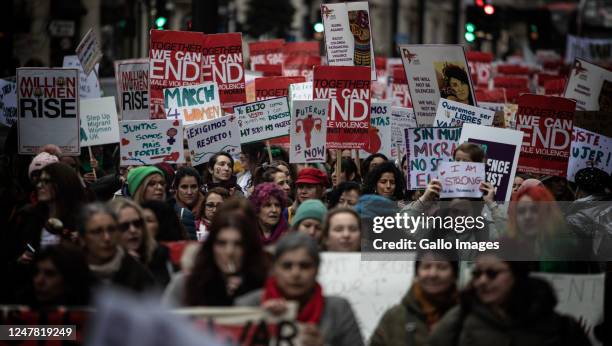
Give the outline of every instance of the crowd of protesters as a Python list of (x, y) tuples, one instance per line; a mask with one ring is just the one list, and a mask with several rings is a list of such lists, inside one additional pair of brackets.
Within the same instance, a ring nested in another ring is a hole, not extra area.
[[(490, 182), (481, 184), (482, 199), (451, 199), (448, 208), (439, 208), (441, 183), (433, 179), (424, 191), (408, 191), (406, 184), (406, 160), (396, 162), (379, 153), (358, 161), (343, 152), (337, 165), (335, 152), (330, 152), (328, 164), (290, 165), (285, 151), (274, 147), (269, 156), (262, 144), (245, 146), (239, 160), (224, 152), (217, 153), (203, 166), (161, 164), (135, 167), (117, 167), (117, 146), (98, 147), (93, 158), (64, 156), (54, 145), (45, 147), (32, 159), (15, 154), (16, 137), (8, 137), (2, 169), (1, 267), (4, 279), (0, 289), (0, 303), (37, 307), (90, 305), (92, 288), (101, 285), (113, 285), (137, 292), (156, 290), (163, 293), (163, 302), (175, 306), (261, 306), (274, 313), (284, 312), (288, 299), (299, 302), (297, 321), (307, 324), (303, 331), (303, 345), (495, 345), (589, 345), (585, 332), (574, 319), (555, 313), (556, 299), (550, 284), (530, 276), (530, 271), (570, 273), (605, 272), (607, 268), (600, 255), (612, 251), (612, 237), (601, 228), (602, 235), (591, 234), (603, 222), (597, 217), (610, 214), (610, 204), (591, 202), (612, 200), (610, 175), (594, 167), (578, 171), (575, 184), (560, 178), (516, 175), (512, 200), (516, 202), (507, 211), (494, 201), (495, 190)], [(398, 213), (437, 215), (484, 215), (488, 221), (486, 232), (447, 233), (457, 237), (506, 238), (508, 251), (527, 248), (542, 258), (551, 251), (589, 250), (592, 261), (552, 261), (512, 262), (495, 252), (467, 254), (473, 262), (470, 281), (462, 290), (458, 286), (460, 267), (455, 254), (420, 252), (415, 263), (415, 278), (400, 302), (383, 314), (371, 340), (364, 340), (349, 302), (341, 297), (327, 296), (317, 279), (321, 251), (359, 252), (369, 220), (376, 216)], [(478, 145), (463, 143), (454, 152), (455, 161), (485, 162), (485, 154)], [(597, 326), (595, 336), (605, 339), (605, 327)], [(598, 239), (586, 245), (571, 241), (581, 239)], [(610, 312), (610, 297), (607, 291), (605, 311)], [(556, 201), (568, 201), (566, 206), (557, 205)]]

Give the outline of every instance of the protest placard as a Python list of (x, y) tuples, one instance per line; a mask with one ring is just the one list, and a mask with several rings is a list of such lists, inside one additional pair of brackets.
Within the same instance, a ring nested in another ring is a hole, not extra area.
[(399, 65), (392, 68), (392, 76), (390, 85), (390, 89), (388, 92), (389, 97), (392, 101), (394, 106), (404, 107), (411, 108), (412, 106), (408, 84), (404, 70), (403, 66)]
[(504, 103), (488, 102), (478, 102), (478, 107), (490, 110), (494, 112), (503, 112), (504, 110)]
[(371, 103), (371, 111), (369, 135), (370, 139), (369, 143), (365, 148), (360, 150), (360, 155), (364, 158), (372, 154), (380, 153), (390, 158), (392, 157), (392, 136), (391, 113), (391, 101), (376, 101)]
[(277, 97), (288, 96), (289, 90), (289, 85), (296, 83), (301, 83), (305, 82), (305, 78), (301, 76), (295, 76), (291, 77), (283, 76), (277, 76), (275, 77), (264, 77), (255, 79), (255, 91), (256, 101), (260, 101), (263, 100)]
[(278, 76), (282, 75), (283, 53), (284, 40), (280, 39), (254, 42), (249, 43), (249, 53), (251, 68), (253, 70), (262, 72), (267, 76)]
[(117, 93), (119, 109), (122, 120), (144, 120), (150, 118), (149, 103), (149, 59), (135, 59), (133, 60), (119, 60), (114, 63), (117, 88)]
[(288, 135), (291, 124), (291, 116), (287, 101), (287, 97), (280, 97), (261, 101), (239, 105), (234, 107), (234, 112), (238, 117), (238, 121), (240, 128), (240, 142), (244, 144), (252, 142), (266, 140), (277, 137)]
[(569, 159), (575, 106), (576, 102), (565, 98), (530, 94), (526, 94), (519, 97), (518, 102), (518, 110), (516, 114), (516, 129), (524, 132), (523, 142), (517, 170), (527, 173), (565, 177), (567, 173), (567, 164)]
[(330, 99), (330, 111), (327, 126), (327, 144), (329, 149), (358, 149), (365, 148), (369, 143), (370, 111), (370, 102), (371, 98), (370, 91), (370, 67), (352, 66), (319, 66), (314, 69), (313, 99)]
[(184, 125), (196, 123), (221, 117), (223, 114), (221, 109), (219, 93), (217, 84), (213, 82), (206, 82), (201, 84), (172, 88), (168, 88), (164, 89), (164, 107), (167, 119), (181, 119)]
[(283, 73), (284, 76), (302, 76), (306, 78), (306, 81), (313, 81), (313, 66), (321, 64), (320, 51), (320, 45), (318, 41), (309, 41), (307, 42), (290, 42), (286, 43), (283, 50), (284, 54)]
[(476, 51), (467, 51), (466, 55), (471, 76), (472, 80), (478, 85), (486, 87), (492, 74), (492, 66), (493, 56), (491, 53)]
[(328, 65), (333, 66), (368, 66), (371, 70), (371, 79), (376, 81), (376, 68), (374, 54), (374, 49), (371, 30), (369, 7), (367, 1), (356, 1), (358, 2), (327, 3), (321, 5), (321, 15), (324, 26), (327, 60)]
[(220, 99), (222, 107), (229, 108), (246, 102), (245, 81), (242, 47), (242, 37), (241, 33), (225, 33), (223, 34), (206, 34), (203, 39), (202, 58), (202, 72), (204, 81), (209, 81), (216, 82), (218, 86)]
[(565, 59), (565, 64), (572, 64), (576, 58), (581, 58), (596, 63), (609, 61), (612, 57), (612, 39), (608, 38), (594, 38), (582, 37), (571, 35), (567, 35), (567, 39)]
[(424, 189), (432, 178), (436, 176), (437, 167), (441, 161), (452, 161), (454, 151), (458, 144), (462, 129), (457, 127), (422, 127), (420, 128), (412, 128), (405, 130), (406, 144), (406, 150), (408, 154), (408, 174), (407, 181), (410, 190)]
[(370, 338), (384, 312), (393, 305), (399, 304), (402, 298), (410, 288), (413, 280), (414, 272), (414, 261), (362, 261), (360, 253), (344, 253), (325, 252), (321, 253), (322, 259), (317, 280), (321, 285), (326, 295), (336, 295), (346, 298), (350, 303), (356, 315), (364, 339)]
[(492, 125), (495, 113), (494, 111), (472, 106), (466, 105), (462, 103), (440, 98), (437, 109), (434, 125), (437, 127), (459, 127), (464, 123), (471, 123), (479, 125), (490, 126)]
[(500, 202), (509, 201), (511, 197), (513, 183), (517, 168), (523, 137), (523, 133), (520, 131), (490, 127), (472, 124), (464, 124), (459, 142), (460, 143), (468, 142), (480, 145), (484, 151), (487, 159), (485, 168), (486, 176), (486, 181), (492, 184), (496, 188), (495, 200)]
[(436, 107), (440, 98), (444, 98), (469, 105), (476, 106), (474, 91), (463, 46), (457, 45), (400, 45), (400, 50), (406, 76), (408, 83), (413, 106), (419, 126), (433, 126), (436, 113)]
[(484, 163), (476, 162), (450, 162), (446, 161), (439, 164), (437, 174), (437, 179), (442, 183), (442, 189), (440, 193), (440, 198), (478, 198), (482, 197), (482, 193), (479, 188), (481, 183), (485, 181), (485, 167)]
[(392, 144), (391, 153), (391, 157), (399, 159), (400, 162), (405, 153), (406, 143), (405, 130), (409, 128), (417, 128), (416, 118), (413, 109), (401, 107), (391, 107), (391, 140)]
[(80, 134), (81, 146), (86, 147), (90, 146), (107, 144), (119, 142), (119, 133), (118, 118), (116, 109), (115, 98), (111, 96), (97, 99), (89, 99), (80, 101)]
[(292, 106), (290, 150), (290, 163), (321, 163), (325, 162), (326, 156), (326, 132), (329, 107), (329, 100), (294, 100)]
[(17, 123), (17, 103), (16, 86), (16, 82), (3, 79), (0, 79), (0, 124), (10, 127)]
[(120, 122), (120, 150), (121, 160), (120, 165), (146, 165), (164, 162), (171, 163), (181, 163), (185, 162), (183, 147), (183, 128), (180, 120), (147, 120), (143, 121), (124, 121)]
[(612, 175), (612, 138), (574, 126), (572, 134), (571, 155), (568, 162), (567, 175), (567, 180), (573, 182), (577, 171), (583, 168), (590, 167), (596, 167)]
[(90, 28), (82, 39), (78, 46), (76, 48), (76, 54), (83, 68), (85, 75), (89, 75), (92, 71), (96, 65), (101, 60), (103, 55), (102, 52), (101, 47), (93, 30), (93, 28)]
[(304, 82), (302, 83), (294, 83), (289, 85), (288, 100), (291, 108), (292, 102), (298, 100), (313, 100), (313, 82)]
[(190, 152), (192, 165), (195, 166), (206, 163), (216, 153), (222, 151), (227, 152), (232, 155), (238, 155), (240, 152), (240, 129), (238, 125), (238, 119), (235, 115), (230, 115), (191, 125), (185, 127), (185, 134)]
[[(73, 55), (71, 56), (64, 56), (63, 63), (62, 67), (67, 68), (75, 68), (79, 69), (79, 95), (81, 99), (94, 98), (100, 98), (102, 94), (97, 76), (91, 73), (86, 75), (77, 56)], [(99, 70), (99, 64), (96, 64), (94, 68), (96, 72)]]
[(39, 148), (47, 144), (54, 144), (61, 148), (64, 155), (80, 155), (79, 100), (79, 70), (71, 68), (18, 68), (17, 72), (18, 126), (19, 154), (36, 154)]
[(165, 30), (151, 30), (150, 35), (149, 66), (149, 102), (151, 114), (151, 119), (165, 119), (163, 89), (173, 87), (199, 84), (203, 81), (202, 62), (203, 35), (198, 32), (188, 32)]
[(612, 112), (612, 71), (606, 69), (581, 59), (576, 59), (563, 96), (570, 99), (576, 100), (576, 109), (581, 110), (596, 111), (600, 110), (610, 112)]

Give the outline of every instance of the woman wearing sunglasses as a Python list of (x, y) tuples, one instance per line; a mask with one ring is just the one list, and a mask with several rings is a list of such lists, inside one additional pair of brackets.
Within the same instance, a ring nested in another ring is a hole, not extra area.
[[(555, 310), (557, 300), (551, 285), (540, 279), (529, 277), (529, 262), (511, 262), (503, 260), (501, 254), (488, 252), (477, 257), (470, 282), (461, 296), (460, 305), (450, 310), (434, 329), (429, 341), (429, 346), (470, 346), (511, 345), (532, 346), (591, 345), (588, 339), (578, 324), (572, 318), (558, 314)], [(511, 254), (519, 251), (518, 246), (511, 243), (505, 243), (505, 253)]]

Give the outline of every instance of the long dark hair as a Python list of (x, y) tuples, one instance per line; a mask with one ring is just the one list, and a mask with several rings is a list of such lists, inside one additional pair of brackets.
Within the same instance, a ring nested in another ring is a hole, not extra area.
[(165, 202), (159, 201), (146, 201), (141, 204), (143, 209), (150, 209), (156, 216), (158, 223), (158, 231), (154, 238), (158, 241), (176, 241), (189, 239), (184, 228), (172, 206)]
[(187, 279), (184, 304), (191, 306), (231, 306), (235, 297), (229, 296), (226, 289), (225, 280), (215, 261), (213, 249), (222, 230), (228, 228), (234, 228), (240, 232), (242, 239), (243, 254), (240, 274), (243, 280), (241, 285), (236, 292), (234, 296), (237, 296), (262, 287), (266, 277), (268, 267), (265, 263), (263, 249), (258, 235), (255, 231), (255, 224), (245, 217), (237, 213), (222, 214), (217, 212), (211, 223), (209, 235), (197, 254), (192, 272)]
[(376, 189), (377, 183), (381, 176), (385, 173), (394, 173), (395, 183), (396, 184), (393, 196), (395, 200), (402, 200), (405, 196), (405, 181), (403, 175), (393, 162), (387, 161), (377, 166), (371, 171), (368, 174), (365, 179), (363, 186), (363, 194), (376, 194)]
[(209, 160), (204, 171), (203, 177), (204, 177), (203, 181), (205, 184), (212, 183), (213, 181), (213, 174), (208, 170), (214, 170), (214, 164), (215, 166), (217, 160), (220, 156), (224, 156), (228, 158), (229, 158), (231, 166), (232, 172), (232, 176), (235, 176), (234, 167), (234, 159), (229, 153), (222, 151), (214, 154)]
[(73, 168), (66, 164), (59, 162), (43, 167), (42, 171), (49, 175), (53, 185), (55, 198), (55, 202), (60, 220), (64, 223), (64, 227), (69, 229), (76, 230), (76, 216), (81, 206), (85, 201), (85, 191), (81, 181)]

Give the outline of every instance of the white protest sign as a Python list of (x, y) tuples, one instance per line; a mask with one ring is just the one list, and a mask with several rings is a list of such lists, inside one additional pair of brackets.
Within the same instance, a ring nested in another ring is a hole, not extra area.
[(17, 105), (16, 84), (14, 81), (10, 81), (2, 79), (0, 79), (0, 123), (6, 126), (11, 127), (17, 123)]
[(348, 299), (355, 313), (364, 338), (369, 339), (385, 311), (392, 306), (400, 303), (402, 298), (410, 288), (413, 280), (414, 272), (414, 261), (361, 261), (361, 253), (344, 253), (325, 252), (321, 253), (322, 259), (317, 280), (323, 288), (326, 295), (336, 295)]
[(288, 107), (287, 97), (279, 97), (256, 102), (239, 105), (234, 107), (234, 113), (238, 116), (240, 128), (240, 135), (242, 144), (274, 138), (288, 135), (291, 122), (291, 114)]
[(380, 102), (374, 101), (371, 104), (371, 112), (369, 133), (370, 139), (369, 146), (366, 146), (365, 150), (360, 150), (361, 157), (366, 157), (372, 154), (379, 153), (383, 154), (389, 158), (392, 154), (392, 138), (391, 111), (391, 101), (384, 101)]
[(101, 49), (100, 45), (94, 32), (92, 27), (89, 30), (82, 39), (76, 49), (76, 53), (86, 75), (90, 74), (94, 68), (94, 67), (101, 59), (103, 55)]
[(565, 90), (564, 97), (576, 100), (576, 110), (583, 111), (612, 111), (612, 71), (606, 69), (581, 59), (576, 59)]
[(440, 161), (451, 161), (456, 147), (458, 146), (458, 141), (461, 134), (462, 128), (443, 127), (420, 127), (405, 130), (408, 157), (407, 162), (409, 190), (425, 189), (430, 180), (437, 175), (436, 172)]
[(119, 108), (121, 116), (121, 120), (145, 120), (150, 118), (149, 101), (149, 59), (135, 59), (133, 60), (127, 60), (115, 61), (115, 73)]
[(214, 82), (206, 82), (201, 84), (164, 89), (164, 107), (167, 119), (181, 119), (185, 125), (201, 122), (221, 117), (222, 115), (218, 85)]
[(17, 73), (17, 79), (19, 154), (36, 154), (39, 148), (47, 144), (55, 144), (67, 155), (80, 155), (79, 99), (79, 70), (70, 68), (18, 68)]
[(412, 108), (399, 107), (391, 106), (391, 138), (392, 144), (391, 153), (391, 157), (401, 159), (405, 153), (406, 143), (405, 130), (409, 128), (416, 128), (417, 126), (415, 114)]
[[(77, 56), (73, 55), (74, 56), (64, 56), (63, 65), (61, 65), (65, 68), (75, 68), (79, 69), (79, 75), (80, 79), (79, 86), (80, 90), (79, 91), (80, 98), (84, 99), (93, 98), (100, 98), (102, 95), (98, 79), (97, 79), (95, 74), (85, 74), (79, 60)], [(95, 65), (95, 70), (98, 71), (99, 67), (99, 63)]]
[(292, 102), (296, 100), (313, 100), (313, 82), (304, 82), (302, 83), (294, 83), (289, 85), (288, 97), (288, 101), (291, 107)]
[(485, 167), (484, 163), (470, 162), (441, 162), (438, 169), (438, 178), (443, 186), (440, 194), (440, 198), (477, 198), (482, 197), (482, 193), (479, 189), (481, 183), (485, 181)]
[(408, 82), (412, 103), (419, 126), (433, 126), (439, 99), (442, 98), (470, 105), (476, 106), (474, 92), (463, 45), (400, 45), (400, 50), (405, 72)]
[(504, 103), (484, 102), (478, 102), (478, 107), (490, 110), (494, 112), (499, 112), (497, 111), (503, 112), (504, 110)]
[(575, 174), (581, 169), (588, 167), (596, 167), (612, 175), (612, 138), (574, 126), (573, 128), (569, 162), (568, 163), (567, 176), (568, 181), (575, 181)]
[(229, 115), (203, 122), (196, 123), (185, 127), (185, 134), (190, 152), (192, 164), (194, 166), (206, 163), (216, 153), (222, 151), (228, 152), (232, 157), (240, 153), (240, 131), (237, 117), (233, 115)]
[(147, 120), (143, 121), (124, 121), (120, 122), (120, 144), (121, 166), (136, 165), (146, 165), (164, 162), (171, 163), (181, 163), (185, 162), (183, 147), (183, 128), (180, 120)]
[(472, 106), (457, 102), (440, 98), (437, 109), (434, 126), (439, 127), (458, 127), (465, 123), (471, 123), (479, 125), (491, 126), (494, 118), (495, 112), (490, 110)]
[(80, 105), (80, 132), (81, 146), (86, 147), (88, 146), (101, 145), (119, 142), (119, 131), (117, 111), (114, 97), (103, 97), (105, 98), (81, 100)]
[(326, 156), (326, 142), (327, 128), (326, 121), (328, 116), (329, 104), (329, 100), (293, 100), (290, 135), (290, 163), (321, 163), (325, 162)]
[(324, 25), (326, 49), (327, 64), (331, 66), (369, 66), (371, 69), (371, 79), (376, 81), (376, 72), (374, 52), (370, 22), (369, 6), (367, 1), (358, 1), (360, 2), (337, 3), (329, 3), (321, 5), (321, 13)]

